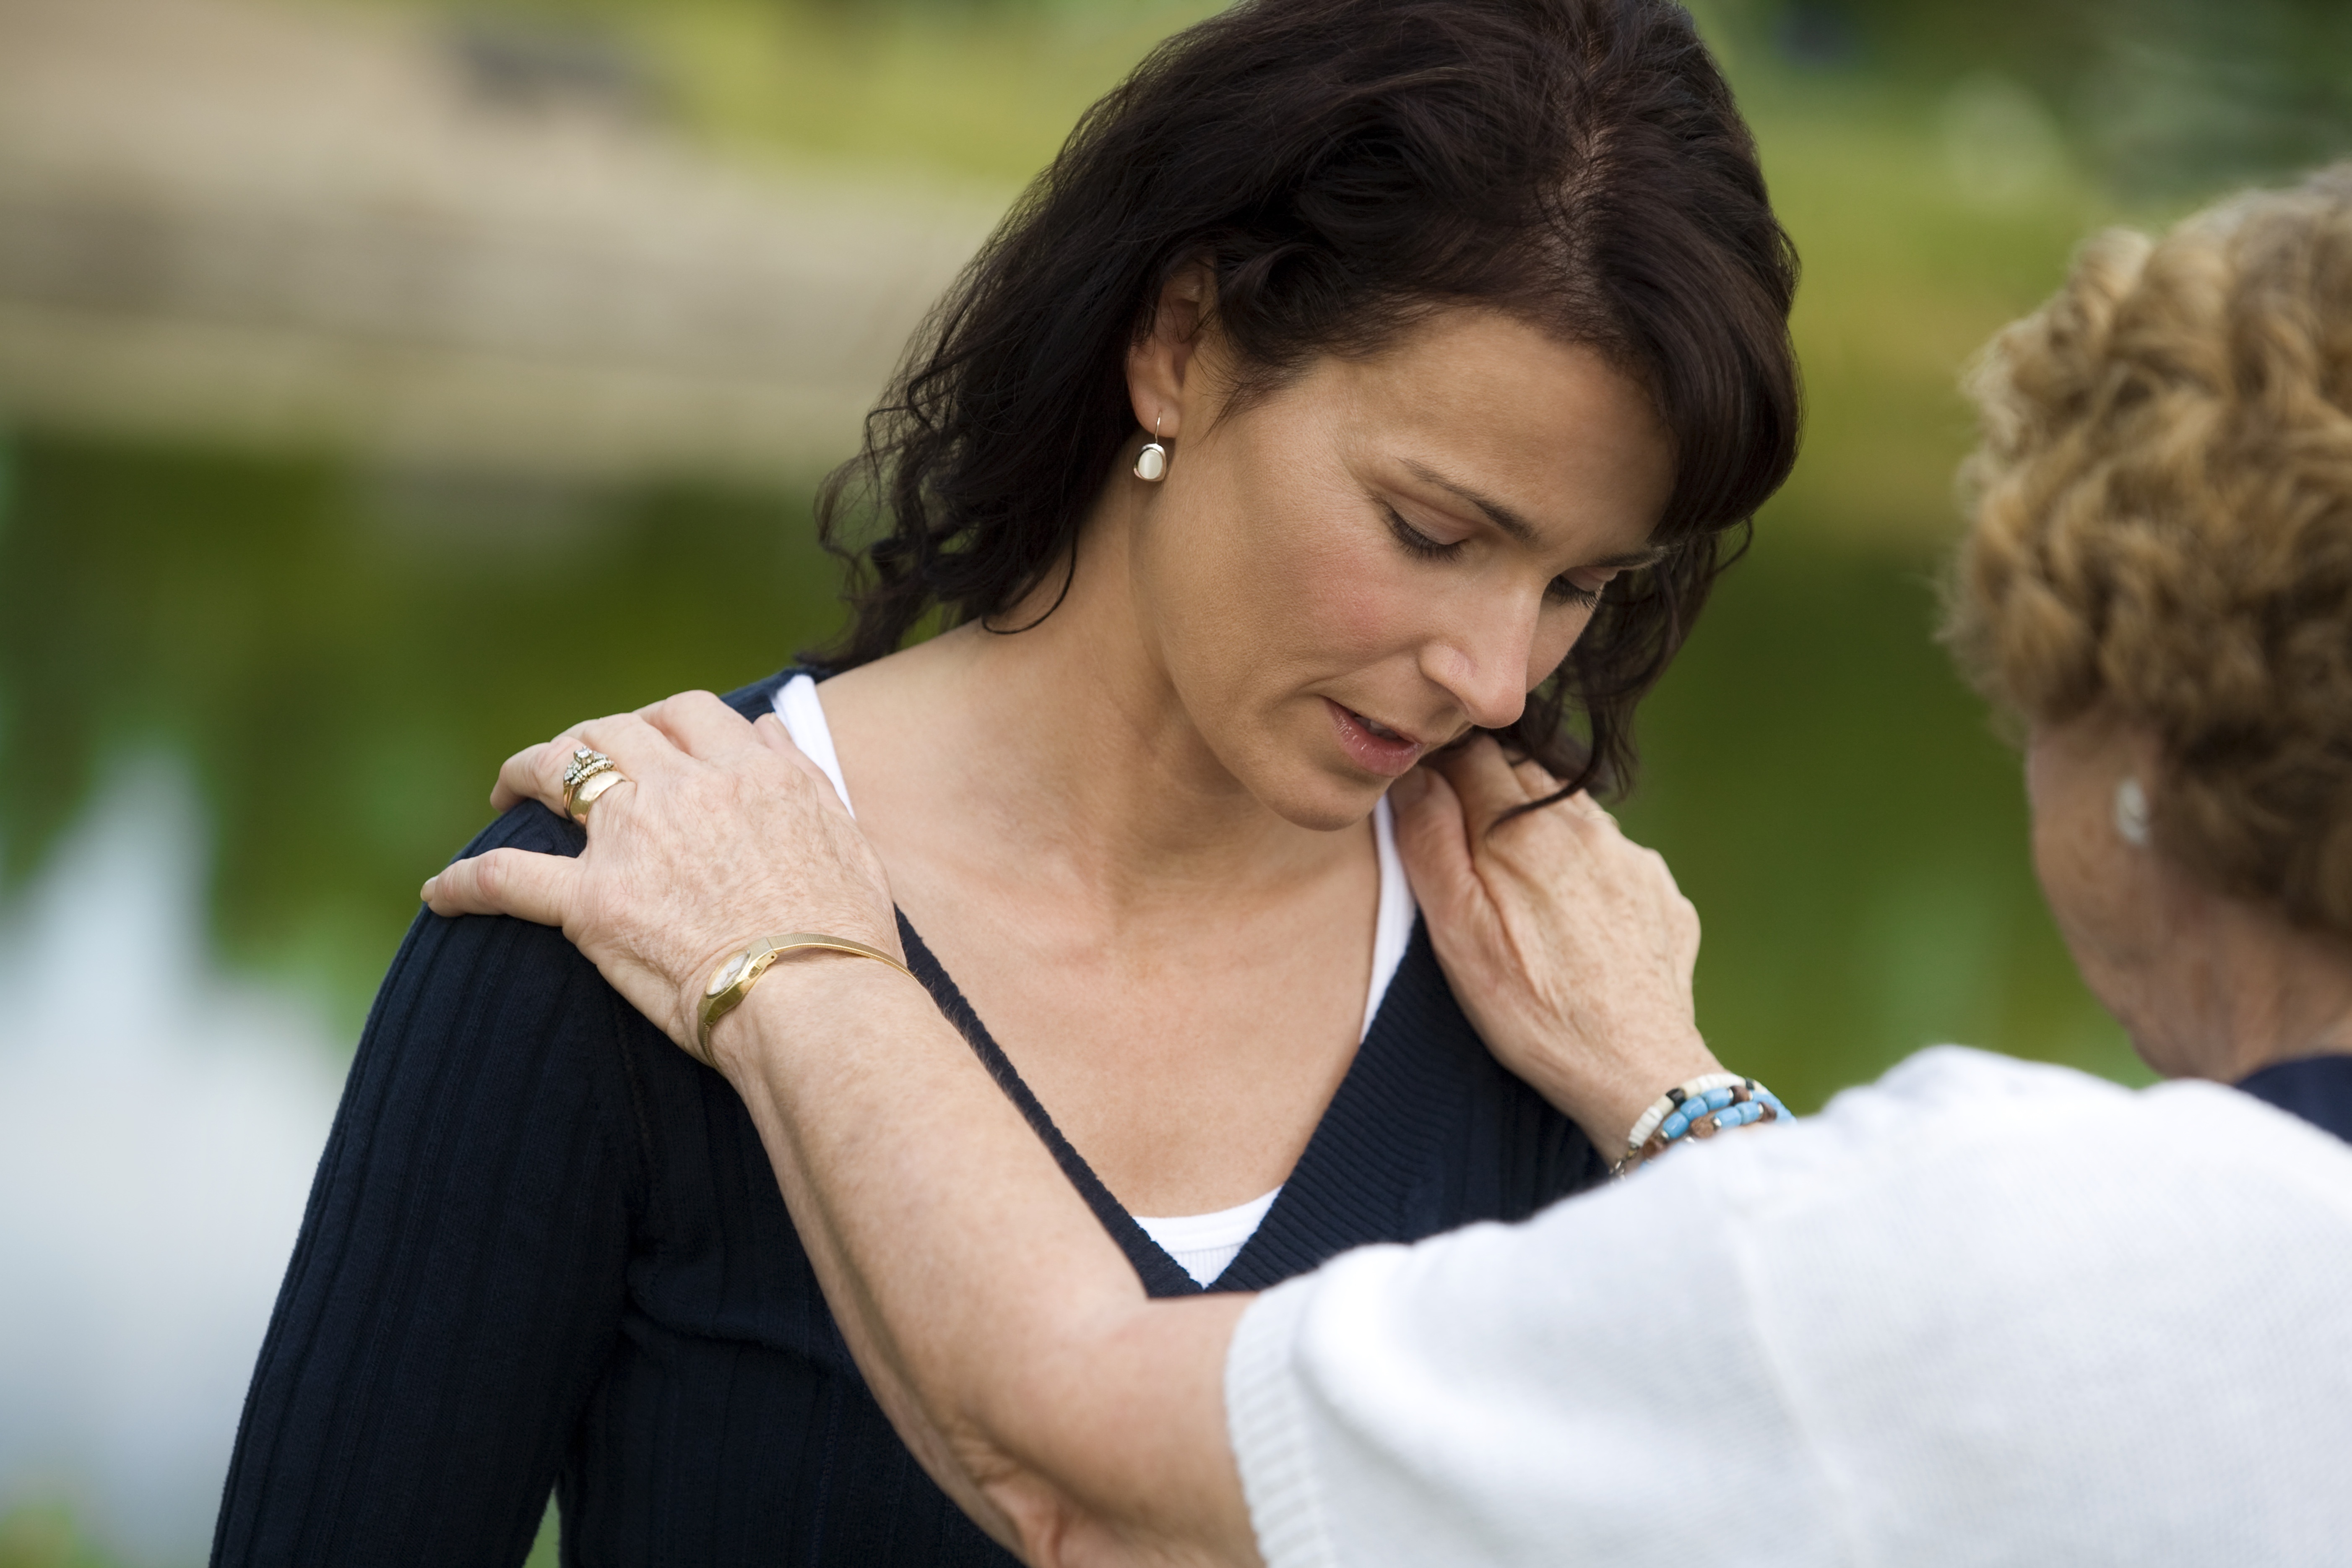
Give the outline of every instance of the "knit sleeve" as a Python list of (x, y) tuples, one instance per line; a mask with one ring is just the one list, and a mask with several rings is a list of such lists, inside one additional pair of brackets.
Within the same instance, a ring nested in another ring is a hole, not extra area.
[(1541, 1568), (1570, 1563), (1642, 1568), (1738, 1562), (1745, 1568), (1827, 1568), (1811, 1454), (1773, 1377), (1747, 1289), (1742, 1238), (1708, 1176), (1670, 1161), (1656, 1173), (1551, 1208), (1523, 1225), (1478, 1224), (1415, 1245), (1361, 1247), (1259, 1297), (1239, 1321), (1223, 1377), (1228, 1432), (1261, 1552), (1271, 1568), (1322, 1568), (1341, 1563), (1444, 1563), (1449, 1568)]
[[(414, 924), (381, 990), (353, 1063), (249, 1391), (215, 1533), (214, 1564), (520, 1563), (528, 1552), (572, 1431), (615, 1342), (645, 1152), (636, 1140), (623, 1004), (558, 931), (505, 918), (443, 919), (425, 910)], [(511, 812), (471, 845), (577, 854), (577, 831), (534, 804)]]

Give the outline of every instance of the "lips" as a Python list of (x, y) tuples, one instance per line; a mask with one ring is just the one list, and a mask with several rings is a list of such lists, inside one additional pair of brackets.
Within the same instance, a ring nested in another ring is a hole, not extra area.
[(1378, 777), (1400, 777), (1415, 764), (1425, 749), (1422, 742), (1387, 725), (1325, 698), (1342, 747), (1355, 764)]

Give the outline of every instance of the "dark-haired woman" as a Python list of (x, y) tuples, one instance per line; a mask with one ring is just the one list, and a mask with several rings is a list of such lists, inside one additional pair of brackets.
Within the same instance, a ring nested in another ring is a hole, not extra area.
[[(1591, 1140), (1487, 1054), (1438, 970), (1390, 841), (1382, 792), (1430, 752), (1477, 730), (1576, 780), (1627, 777), (1630, 710), (1681, 641), (1735, 529), (1782, 478), (1793, 455), (1792, 264), (1732, 100), (1679, 8), (1648, 0), (1292, 0), (1244, 5), (1171, 40), (1097, 109), (955, 290), (824, 510), (829, 536), (859, 568), (844, 644), (731, 700), (742, 712), (776, 711), (855, 812), (891, 876), (905, 953), (1156, 1294), (1265, 1288), (1349, 1247), (1529, 1213), (1601, 1173)], [(553, 1486), (571, 1563), (987, 1563), (1003, 1557), (923, 1476), (858, 1378), (787, 1217), (755, 1130), (724, 1079), (678, 1055), (557, 932), (509, 920), (423, 917), (370, 1022), (254, 1383), (215, 1542), (216, 1563), (519, 1561)], [(525, 805), (476, 843), (577, 853), (581, 828)], [(847, 536), (859, 496), (879, 502), (870, 536)], [(953, 629), (901, 650), (933, 616)]]

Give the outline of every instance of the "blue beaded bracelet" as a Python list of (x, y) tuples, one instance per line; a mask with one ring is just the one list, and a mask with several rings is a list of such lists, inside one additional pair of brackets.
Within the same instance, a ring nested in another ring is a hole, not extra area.
[(1612, 1173), (1622, 1175), (1687, 1136), (1706, 1141), (1719, 1131), (1766, 1121), (1794, 1120), (1776, 1096), (1755, 1080), (1717, 1073), (1676, 1087), (1656, 1100), (1632, 1131), (1624, 1155), (1612, 1166)]

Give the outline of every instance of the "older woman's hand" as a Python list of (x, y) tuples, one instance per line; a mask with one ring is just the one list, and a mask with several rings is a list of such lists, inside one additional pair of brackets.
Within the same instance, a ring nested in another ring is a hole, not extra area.
[[(437, 914), (506, 913), (561, 928), (629, 1002), (691, 1052), (703, 984), (726, 954), (771, 931), (819, 931), (899, 954), (893, 902), (881, 865), (821, 771), (802, 754), (772, 715), (751, 724), (709, 692), (687, 692), (634, 713), (591, 721), (508, 760), (491, 800), (501, 811), (530, 798), (563, 813), (562, 773), (576, 746), (606, 753), (628, 783), (608, 788), (589, 812), (587, 847), (577, 859), (503, 847), (452, 865), (425, 885), (423, 898)], [(615, 834), (612, 828), (635, 819), (652, 830)]]
[(1665, 1089), (1720, 1068), (1697, 1030), (1692, 994), (1700, 922), (1658, 854), (1625, 840), (1612, 818), (1585, 795), (1503, 821), (1506, 812), (1556, 792), (1559, 783), (1535, 763), (1509, 765), (1493, 739), (1482, 737), (1407, 775), (1393, 790), (1400, 851), (1454, 994), (1496, 1058), (1581, 1126), (1606, 1157), (1617, 1157), (1635, 1120)]

